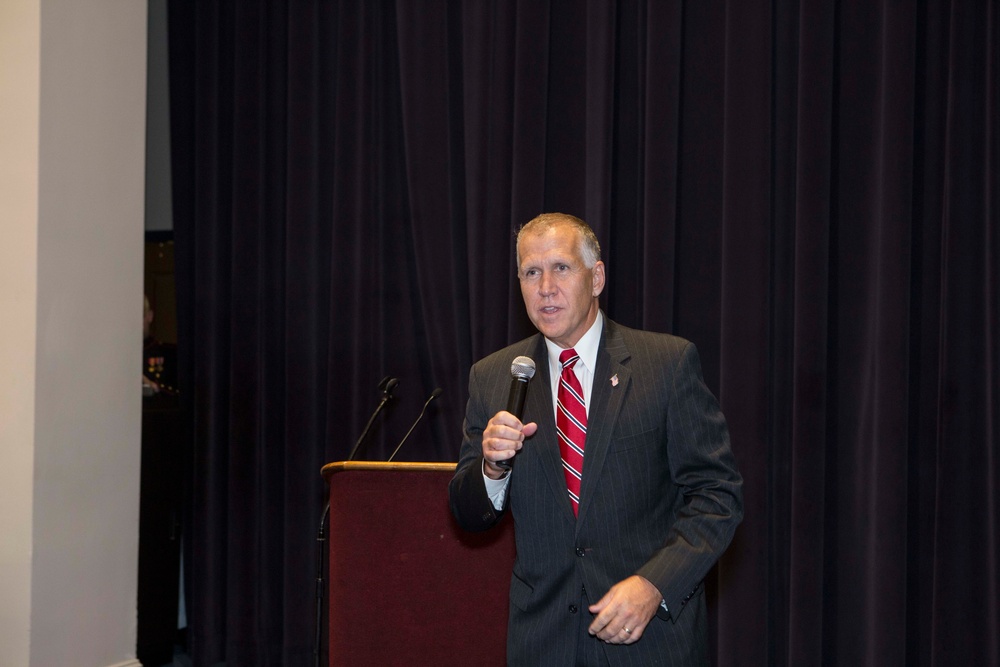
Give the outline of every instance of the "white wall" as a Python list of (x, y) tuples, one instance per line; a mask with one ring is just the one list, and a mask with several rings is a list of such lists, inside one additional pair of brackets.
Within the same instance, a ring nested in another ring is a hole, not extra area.
[(0, 556), (0, 645), (9, 664), (48, 667), (135, 665), (136, 589), (141, 403), (139, 373), (142, 288), (146, 35), (147, 3), (134, 0), (3, 0), (0, 5), (0, 216), (0, 368), (0, 428), (4, 497), (0, 505)]
[(6, 0), (0, 3), (0, 315), (0, 469), (4, 478), (0, 488), (0, 598), (0, 642), (3, 658), (13, 665), (28, 665), (30, 601), (34, 426), (37, 240), (39, 65), (38, 56), (40, 36), (38, 0)]

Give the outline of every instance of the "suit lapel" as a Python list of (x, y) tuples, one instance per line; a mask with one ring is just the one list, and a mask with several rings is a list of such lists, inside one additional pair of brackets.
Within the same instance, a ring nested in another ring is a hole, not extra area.
[(594, 374), (591, 403), (588, 415), (588, 427), (581, 487), (581, 496), (577, 527), (584, 521), (611, 445), (611, 438), (623, 400), (630, 386), (630, 369), (625, 363), (630, 355), (614, 323), (606, 318)]

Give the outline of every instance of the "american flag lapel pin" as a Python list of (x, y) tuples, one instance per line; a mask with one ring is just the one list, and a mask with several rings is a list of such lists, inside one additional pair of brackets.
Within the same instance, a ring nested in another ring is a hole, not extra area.
[(611, 383), (612, 387), (617, 387), (619, 380), (617, 374), (616, 374), (610, 378)]

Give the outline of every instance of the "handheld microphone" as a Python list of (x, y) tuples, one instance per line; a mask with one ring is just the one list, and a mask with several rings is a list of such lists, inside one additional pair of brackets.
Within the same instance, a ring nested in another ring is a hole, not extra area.
[(392, 393), (398, 384), (398, 379), (386, 376), (379, 384), (378, 388), (383, 391), (383, 396), (380, 402), (368, 421), (363, 431), (351, 451), (347, 460), (350, 461), (365, 450), (358, 451), (360, 447), (367, 437), (375, 419), (387, 403), (392, 397)]
[(431, 402), (443, 393), (441, 388), (435, 388), (423, 406), (418, 416), (404, 436), (404, 437), (388, 459), (387, 462), (391, 462), (423, 416), (427, 408)]
[[(535, 373), (535, 363), (531, 358), (524, 356), (518, 356), (513, 361), (511, 367), (511, 383), (506, 410), (517, 418), (521, 419), (526, 396), (528, 383), (533, 377)], [(512, 458), (501, 461), (497, 461), (493, 464), (506, 470), (511, 470)]]

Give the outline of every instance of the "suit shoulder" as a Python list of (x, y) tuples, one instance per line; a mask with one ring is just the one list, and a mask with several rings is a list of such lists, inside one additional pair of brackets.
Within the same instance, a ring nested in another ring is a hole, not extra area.
[(692, 342), (679, 336), (666, 333), (635, 329), (615, 323), (613, 327), (614, 334), (619, 336), (624, 345), (632, 352), (652, 356), (663, 356), (674, 357), (682, 355), (688, 349), (695, 351), (695, 347)]

